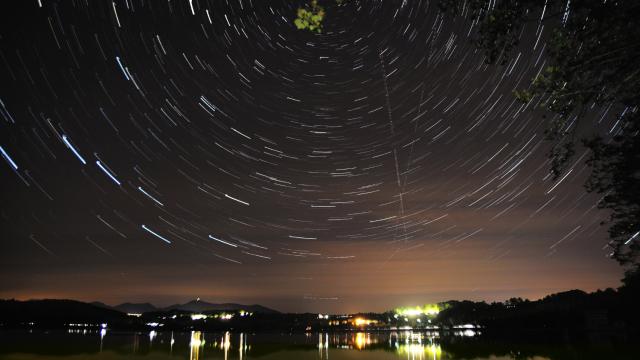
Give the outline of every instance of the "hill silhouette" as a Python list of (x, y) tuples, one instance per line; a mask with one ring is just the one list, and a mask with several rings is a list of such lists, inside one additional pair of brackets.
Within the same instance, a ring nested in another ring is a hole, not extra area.
[(8, 327), (19, 326), (27, 326), (32, 323), (38, 326), (66, 326), (67, 324), (82, 323), (99, 324), (103, 323), (118, 324), (125, 326), (132, 326), (136, 322), (126, 314), (131, 313), (142, 314), (147, 313), (206, 313), (227, 311), (232, 312), (245, 311), (257, 314), (272, 315), (281, 314), (277, 311), (260, 305), (246, 305), (234, 303), (216, 304), (198, 300), (193, 300), (183, 304), (176, 304), (163, 308), (159, 308), (150, 303), (124, 303), (114, 306), (110, 306), (101, 302), (86, 303), (82, 301), (49, 299), (21, 301), (13, 300), (0, 300), (0, 326)]
[(252, 305), (245, 305), (234, 303), (227, 303), (217, 304), (199, 300), (193, 300), (183, 304), (176, 304), (160, 309), (155, 310), (158, 311), (181, 310), (183, 311), (198, 312), (223, 311), (236, 311), (243, 310), (256, 313), (271, 314), (278, 314), (278, 311), (256, 304)]
[(150, 303), (132, 303), (126, 302), (113, 307), (114, 309), (125, 313), (144, 313), (149, 312), (158, 311), (157, 307)]
[(26, 301), (8, 300), (0, 300), (0, 322), (5, 326), (15, 326), (26, 325), (33, 322), (39, 326), (53, 325), (58, 326), (62, 324), (77, 323), (106, 323), (125, 322), (127, 315), (119, 311), (101, 307), (92, 304), (71, 300), (65, 300), (45, 299), (43, 300), (30, 300)]

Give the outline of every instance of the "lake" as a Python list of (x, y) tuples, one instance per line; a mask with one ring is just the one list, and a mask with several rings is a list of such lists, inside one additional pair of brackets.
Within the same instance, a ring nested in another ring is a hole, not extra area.
[(148, 360), (153, 359), (185, 359), (192, 360), (207, 359), (322, 360), (371, 359), (375, 360), (414, 359), (475, 359), (479, 360), (520, 359), (640, 359), (640, 351), (637, 347), (616, 345), (609, 341), (599, 341), (581, 344), (553, 343), (525, 338), (517, 341), (503, 341), (485, 337), (472, 330), (468, 330), (444, 335), (438, 333), (405, 331), (393, 332), (352, 332), (332, 333), (276, 334), (177, 332), (121, 332), (106, 329), (45, 331), (41, 330), (25, 331), (0, 331), (0, 359), (23, 360), (43, 360), (80, 359), (99, 360), (132, 359)]

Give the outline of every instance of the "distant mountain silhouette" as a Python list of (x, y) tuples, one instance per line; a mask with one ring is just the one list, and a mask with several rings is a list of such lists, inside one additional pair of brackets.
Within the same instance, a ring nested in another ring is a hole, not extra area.
[(175, 304), (162, 309), (158, 309), (159, 311), (180, 310), (194, 312), (223, 311), (234, 311), (243, 310), (256, 313), (273, 314), (277, 314), (280, 312), (260, 305), (245, 305), (233, 303), (227, 303), (217, 304), (199, 300), (193, 300), (184, 304)]
[(198, 300), (193, 300), (183, 304), (177, 304), (163, 308), (159, 308), (149, 303), (125, 303), (114, 306), (110, 306), (101, 302), (88, 303), (71, 300), (44, 299), (23, 301), (13, 300), (0, 300), (0, 325), (24, 326), (32, 322), (41, 325), (52, 325), (59, 326), (71, 323), (91, 323), (95, 324), (102, 323), (117, 323), (128, 322), (132, 320), (127, 317), (126, 313), (183, 312), (194, 312), (198, 313), (224, 311), (235, 311), (244, 310), (250, 312), (270, 315), (275, 314), (281, 314), (277, 311), (260, 305), (245, 305), (233, 303), (216, 304)]
[(160, 310), (152, 304), (148, 303), (130, 303), (128, 302), (117, 305), (113, 307), (114, 309), (125, 313), (141, 313), (157, 311)]
[(52, 325), (57, 325), (82, 322), (83, 323), (109, 323), (126, 319), (126, 315), (121, 312), (87, 303), (71, 300), (61, 300), (45, 299), (43, 300), (31, 300), (27, 301), (7, 300), (0, 300), (0, 323), (16, 325), (31, 322), (41, 325), (51, 324)]
[(165, 307), (157, 307), (150, 303), (124, 303), (114, 306), (110, 306), (100, 302), (96, 302), (90, 303), (96, 306), (119, 311), (125, 313), (139, 313), (139, 314), (151, 312), (165, 312), (177, 310), (189, 312), (204, 312), (227, 311), (236, 311), (243, 310), (254, 313), (273, 314), (278, 314), (278, 311), (257, 304), (251, 305), (246, 305), (234, 303), (224, 303), (220, 304), (212, 303), (200, 300), (193, 300), (183, 304), (176, 304)]
[(104, 303), (97, 301), (93, 301), (95, 302), (90, 302), (89, 304), (102, 308), (108, 309), (112, 309), (113, 311), (113, 307)]

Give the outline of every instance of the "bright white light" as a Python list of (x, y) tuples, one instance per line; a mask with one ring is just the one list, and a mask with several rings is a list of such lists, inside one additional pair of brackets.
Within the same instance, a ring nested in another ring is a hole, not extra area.
[(191, 319), (195, 321), (196, 320), (198, 320), (205, 319), (207, 316), (203, 314), (192, 314), (191, 317)]

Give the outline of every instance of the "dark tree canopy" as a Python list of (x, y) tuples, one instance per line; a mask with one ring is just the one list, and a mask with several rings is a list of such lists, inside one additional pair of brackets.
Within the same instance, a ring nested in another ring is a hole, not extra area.
[[(611, 239), (612, 256), (622, 264), (637, 265), (640, 252), (639, 236), (640, 226), (640, 123), (639, 115), (640, 93), (640, 22), (637, 17), (640, 3), (632, 0), (612, 1), (590, 0), (558, 1), (552, 0), (496, 1), (474, 0), (467, 1), (442, 0), (439, 7), (446, 13), (467, 16), (477, 26), (476, 41), (485, 52), (487, 62), (506, 64), (511, 50), (517, 46), (527, 23), (540, 22), (553, 29), (547, 44), (548, 66), (530, 82), (529, 88), (516, 91), (515, 96), (523, 102), (534, 102), (554, 115), (547, 120), (547, 136), (554, 144), (551, 154), (553, 176), (560, 176), (573, 156), (577, 128), (588, 129), (582, 143), (592, 151), (588, 163), (593, 170), (586, 184), (588, 191), (604, 195), (598, 205), (610, 211), (609, 232)], [(608, 113), (615, 117), (612, 128), (606, 133), (599, 133), (590, 114), (595, 107), (611, 109)]]

